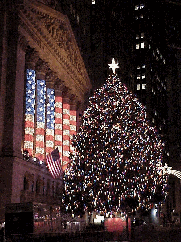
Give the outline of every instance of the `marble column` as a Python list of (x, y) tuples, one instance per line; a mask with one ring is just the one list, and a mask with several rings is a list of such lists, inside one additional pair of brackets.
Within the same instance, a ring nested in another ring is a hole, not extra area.
[[(24, 79), (25, 59), (26, 43), (25, 39), (17, 34), (16, 36), (9, 36), (9, 43), (7, 51), (7, 62), (6, 85), (6, 91), (4, 119), (3, 141), (2, 152), (2, 156), (9, 156), (22, 157), (22, 145), (23, 123), (23, 119), (24, 85)], [(14, 28), (16, 27), (16, 24), (13, 24)]]

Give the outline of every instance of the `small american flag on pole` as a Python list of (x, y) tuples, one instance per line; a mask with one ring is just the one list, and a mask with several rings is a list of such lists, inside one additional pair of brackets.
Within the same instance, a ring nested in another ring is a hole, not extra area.
[(60, 178), (60, 177), (62, 173), (62, 169), (60, 157), (58, 148), (56, 148), (56, 149), (52, 151), (52, 152), (47, 155), (46, 159), (48, 170), (49, 170), (51, 174), (54, 179), (56, 178)]

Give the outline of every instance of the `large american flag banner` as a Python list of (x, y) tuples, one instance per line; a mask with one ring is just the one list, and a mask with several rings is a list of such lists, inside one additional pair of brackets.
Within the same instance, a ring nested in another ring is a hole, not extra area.
[(61, 161), (61, 169), (64, 170), (66, 169), (69, 162), (70, 162), (69, 155), (74, 149), (71, 144), (71, 140), (74, 134), (76, 134), (76, 127), (77, 123), (76, 114), (76, 108), (70, 101), (69, 97), (63, 97), (62, 92), (63, 91), (52, 88), (47, 87), (46, 80), (36, 78), (36, 71), (31, 69), (26, 69), (26, 88), (25, 111), (25, 122), (24, 143), (23, 147), (24, 151), (28, 152), (29, 156), (37, 158), (39, 161), (43, 161), (47, 160), (47, 155), (50, 156), (51, 152), (56, 148), (58, 148), (59, 154), (59, 161)]
[(62, 169), (60, 157), (58, 148), (57, 148), (54, 150), (46, 156), (46, 160), (48, 169), (49, 170), (51, 174), (54, 179), (56, 178), (60, 178), (60, 177), (62, 173)]

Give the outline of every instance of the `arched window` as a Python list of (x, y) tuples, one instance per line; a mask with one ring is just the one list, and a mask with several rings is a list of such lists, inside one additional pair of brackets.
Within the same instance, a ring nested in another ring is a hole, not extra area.
[(29, 190), (30, 180), (31, 182), (31, 174), (28, 172), (26, 172), (24, 176), (23, 183), (23, 189), (25, 190)]
[(61, 196), (61, 192), (60, 185), (58, 182), (56, 185), (55, 195), (56, 197), (60, 197)]
[(43, 176), (43, 195), (45, 195), (45, 178)]
[(52, 195), (54, 198), (55, 194), (55, 185), (53, 180), (52, 185)]
[(47, 190), (46, 195), (49, 196), (50, 194), (50, 180), (48, 178), (47, 183)]
[(29, 188), (29, 184), (26, 176), (24, 176), (24, 190), (28, 190)]
[(36, 193), (39, 194), (40, 194), (41, 188), (41, 181), (39, 176), (36, 181)]

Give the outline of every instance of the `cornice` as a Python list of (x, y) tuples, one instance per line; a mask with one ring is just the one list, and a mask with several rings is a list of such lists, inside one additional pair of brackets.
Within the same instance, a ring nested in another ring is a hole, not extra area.
[(57, 77), (63, 81), (65, 85), (69, 88), (71, 93), (76, 94), (79, 100), (85, 99), (84, 98), (85, 93), (89, 91), (91, 87), (90, 81), (81, 55), (71, 28), (68, 18), (64, 15), (42, 4), (35, 1), (31, 1), (25, 0), (23, 5), (20, 10), (19, 13), (21, 21), (19, 28), (20, 33), (26, 38), (30, 46), (35, 49), (38, 53), (41, 59), (47, 63), (52, 71), (56, 73)]

